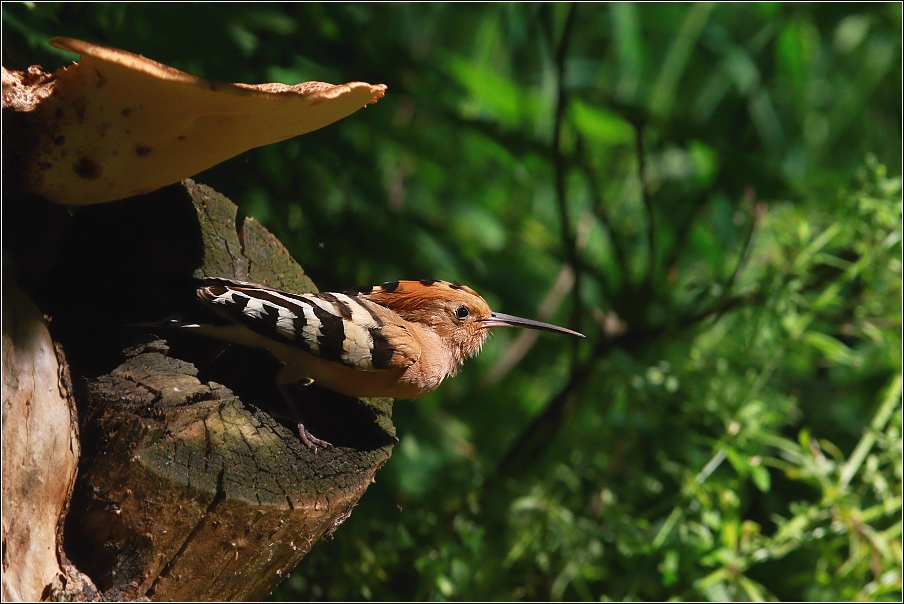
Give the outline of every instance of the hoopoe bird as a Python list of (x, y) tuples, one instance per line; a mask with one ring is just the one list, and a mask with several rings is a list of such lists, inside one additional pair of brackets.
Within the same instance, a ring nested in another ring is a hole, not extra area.
[[(473, 290), (463, 285), (437, 280), (404, 280), (338, 293), (293, 294), (257, 284), (222, 278), (205, 278), (197, 289), (198, 300), (229, 322), (225, 325), (182, 325), (197, 329), (199, 334), (236, 344), (263, 348), (285, 365), (276, 376), (279, 387), (298, 382), (315, 383), (347, 396), (415, 399), (434, 390), (447, 378), (455, 375), (465, 360), (477, 354), (495, 327), (522, 327), (584, 337), (581, 333), (553, 325), (491, 311), (484, 299)], [(330, 445), (310, 436), (300, 424), (299, 431), (305, 444)]]

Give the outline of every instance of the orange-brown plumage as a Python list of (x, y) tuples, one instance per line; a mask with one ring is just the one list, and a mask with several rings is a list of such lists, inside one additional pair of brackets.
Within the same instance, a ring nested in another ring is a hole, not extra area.
[(477, 354), (490, 334), (482, 322), (491, 318), (491, 310), (482, 297), (466, 286), (444, 281), (423, 280), (419, 281), (406, 280), (388, 283), (372, 288), (371, 292), (361, 294), (367, 299), (392, 310), (404, 320), (424, 326), (437, 335), (452, 355), (454, 364), (449, 376), (454, 375), (461, 364), (468, 358)]
[[(197, 291), (199, 301), (231, 321), (230, 325), (186, 324), (202, 334), (239, 344), (264, 348), (285, 364), (276, 381), (283, 385), (303, 380), (312, 381), (337, 392), (356, 397), (387, 397), (413, 399), (436, 389), (444, 379), (455, 375), (464, 361), (479, 352), (492, 328), (507, 326), (546, 330), (583, 337), (579, 333), (553, 325), (493, 312), (481, 296), (466, 286), (443, 281), (395, 281), (343, 293), (292, 294), (257, 284), (209, 277)], [(299, 424), (299, 433), (310, 447), (323, 442), (312, 437)]]
[(221, 314), (235, 320), (235, 324), (225, 327), (197, 326), (202, 333), (241, 344), (264, 347), (286, 364), (278, 379), (283, 384), (304, 379), (311, 379), (330, 389), (353, 396), (385, 396), (397, 398), (415, 398), (433, 390), (447, 377), (454, 376), (464, 361), (479, 352), (493, 327), (516, 326), (581, 335), (564, 328), (492, 312), (482, 297), (466, 286), (444, 281), (394, 281), (345, 293), (291, 294), (256, 284), (222, 279), (207, 279), (198, 292), (199, 299)]

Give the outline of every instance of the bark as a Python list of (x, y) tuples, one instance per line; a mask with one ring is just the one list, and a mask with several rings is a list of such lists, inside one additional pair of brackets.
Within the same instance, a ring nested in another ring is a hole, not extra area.
[(3, 379), (2, 416), (2, 513), (3, 574), (2, 593), (4, 601), (36, 600), (48, 597), (60, 597), (73, 600), (94, 600), (97, 594), (92, 584), (61, 556), (62, 520), (72, 491), (79, 454), (78, 432), (70, 379), (62, 350), (53, 343), (43, 318), (35, 306), (14, 283), (4, 282), (3, 297), (2, 367)]
[[(198, 600), (258, 599), (266, 595), (320, 538), (330, 534), (346, 519), (395, 444), (390, 399), (356, 400), (313, 387), (296, 387), (310, 432), (338, 446), (315, 453), (301, 445), (292, 423), (273, 419), (285, 408), (273, 381), (278, 364), (263, 351), (229, 348), (168, 328), (128, 327), (195, 310), (194, 277), (222, 275), (298, 292), (314, 291), (314, 286), (277, 239), (249, 217), (237, 233), (235, 206), (213, 190), (188, 180), (148, 195), (82, 209), (66, 226), (66, 234), (54, 246), (54, 259), (45, 279), (35, 280), (31, 292), (41, 311), (52, 316), (50, 334), (64, 349), (72, 370), (82, 446), (78, 477), (62, 537), (65, 554), (59, 557), (64, 568), (68, 559), (91, 578), (105, 599)], [(7, 386), (4, 390), (4, 567), (7, 571), (7, 546), (7, 518), (19, 523), (24, 510), (39, 506), (57, 523), (62, 516), (27, 492), (7, 493)], [(74, 599), (58, 588), (38, 595), (22, 594), (21, 598), (51, 597)], [(58, 384), (58, 374), (49, 369), (35, 390)], [(11, 574), (17, 582), (22, 572), (4, 572), (4, 599)], [(6, 318), (4, 314), (4, 379), (7, 383)], [(72, 430), (68, 417), (49, 423)]]

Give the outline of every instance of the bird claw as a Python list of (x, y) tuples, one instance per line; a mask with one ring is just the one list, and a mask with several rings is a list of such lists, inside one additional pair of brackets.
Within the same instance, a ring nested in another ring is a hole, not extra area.
[(335, 446), (328, 442), (312, 435), (301, 422), (297, 424), (299, 437), (305, 446), (316, 454), (318, 451), (318, 447), (326, 449), (335, 449)]

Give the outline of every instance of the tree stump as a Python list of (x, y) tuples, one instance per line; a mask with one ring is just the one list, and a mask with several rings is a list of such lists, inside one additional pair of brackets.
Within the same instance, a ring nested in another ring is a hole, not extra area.
[(3, 281), (3, 331), (2, 342), (3, 398), (2, 406), (3, 506), (3, 601), (16, 601), (55, 598), (90, 600), (98, 598), (93, 585), (61, 556), (62, 519), (65, 515), (75, 478), (79, 452), (76, 412), (67, 365), (60, 347), (54, 345), (43, 318), (36, 307), (13, 282)]
[(280, 423), (272, 416), (286, 410), (273, 381), (279, 364), (264, 351), (222, 345), (169, 328), (138, 327), (193, 308), (195, 277), (216, 276), (251, 281), (300, 293), (317, 290), (281, 244), (251, 217), (236, 232), (236, 206), (211, 189), (188, 180), (147, 195), (81, 209), (70, 223), (46, 278), (37, 281), (32, 293), (40, 309), (51, 316), (50, 333), (63, 346), (72, 371), (82, 445), (79, 473), (62, 537), (66, 556), (92, 579), (105, 599), (198, 600), (261, 599), (292, 569), (319, 539), (331, 533), (346, 519), (390, 453), (395, 441), (390, 399), (355, 400), (312, 386), (295, 388), (310, 432), (336, 445), (336, 449), (312, 451), (302, 445), (291, 423)]

